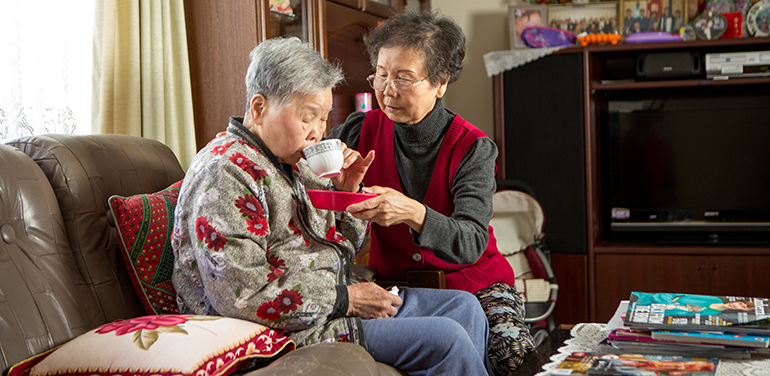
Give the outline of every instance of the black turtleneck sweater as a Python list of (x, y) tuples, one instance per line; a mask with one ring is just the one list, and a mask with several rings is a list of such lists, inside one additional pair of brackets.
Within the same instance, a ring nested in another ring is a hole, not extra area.
[[(414, 244), (432, 250), (436, 256), (447, 262), (458, 264), (468, 264), (476, 262), (486, 248), (488, 241), (488, 225), (493, 213), (492, 196), (496, 189), (495, 174), (496, 146), (490, 138), (480, 138), (470, 147), (459, 166), (452, 183), (455, 210), (451, 217), (445, 216), (426, 206), (426, 217), (420, 234), (412, 232)], [(394, 142), (396, 165), (404, 194), (413, 199), (422, 202), (427, 191), (440, 147), (449, 126), (456, 115), (444, 107), (439, 98), (434, 108), (421, 122), (411, 125), (395, 122), (394, 127)], [(351, 148), (357, 149), (365, 112), (355, 112), (348, 117), (345, 123), (332, 128), (329, 138), (339, 138)]]

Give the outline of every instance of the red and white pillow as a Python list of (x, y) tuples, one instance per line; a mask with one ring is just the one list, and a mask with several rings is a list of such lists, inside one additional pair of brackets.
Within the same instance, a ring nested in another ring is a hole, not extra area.
[(151, 315), (109, 323), (83, 334), (60, 346), (15, 365), (8, 371), (8, 376), (51, 376), (55, 375), (82, 376), (227, 376), (254, 360), (270, 358), (294, 349), (295, 345), (292, 340), (262, 325), (249, 321), (224, 317), (184, 315)]

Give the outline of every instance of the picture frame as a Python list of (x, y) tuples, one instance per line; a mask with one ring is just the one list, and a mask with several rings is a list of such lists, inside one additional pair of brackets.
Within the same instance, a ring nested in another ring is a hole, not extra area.
[(706, 12), (695, 18), (693, 25), (697, 39), (709, 40), (720, 39), (721, 36), (727, 28), (727, 22), (725, 17), (721, 14), (710, 12)]
[(688, 15), (689, 1), (685, 0), (619, 0), (619, 12), (620, 29), (623, 35), (626, 35), (637, 32), (654, 31), (662, 31), (674, 34), (679, 34), (680, 30), (688, 21)]
[(521, 37), (523, 30), (528, 27), (537, 26), (544, 26), (547, 19), (547, 6), (543, 4), (527, 4), (525, 5), (509, 5), (508, 9), (509, 19), (510, 47), (512, 49), (526, 47)]
[(605, 1), (603, 2), (577, 3), (557, 4), (548, 6), (548, 27), (569, 31), (577, 35), (584, 33), (591, 34), (602, 34), (619, 33), (618, 16), (618, 2), (614, 1)]

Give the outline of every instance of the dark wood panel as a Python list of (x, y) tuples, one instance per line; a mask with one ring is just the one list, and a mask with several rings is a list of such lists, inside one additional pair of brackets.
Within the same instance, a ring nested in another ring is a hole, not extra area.
[(686, 87), (700, 87), (723, 86), (748, 85), (765, 85), (770, 84), (770, 77), (740, 77), (727, 80), (695, 79), (656, 81), (623, 82), (609, 83), (592, 82), (589, 87), (593, 90), (601, 91), (620, 90), (658, 89)]
[(770, 270), (770, 255), (749, 255), (735, 254), (733, 255), (711, 256), (711, 293), (715, 295), (730, 295), (747, 296), (766, 297), (770, 296), (770, 278), (767, 277)]
[(587, 280), (587, 255), (558, 253), (551, 253), (551, 265), (559, 286), (558, 296), (553, 315), (554, 320), (556, 325), (567, 324), (576, 324), (588, 321), (588, 290), (586, 282)]
[(242, 116), (245, 112), (245, 103), (246, 90), (243, 81), (249, 63), (248, 54), (257, 45), (257, 14), (255, 0), (233, 0), (225, 1), (189, 0), (184, 2), (191, 81), (197, 146), (201, 148), (219, 132), (225, 130), (229, 116)]
[(706, 294), (710, 293), (709, 282), (710, 261), (709, 256), (689, 255), (626, 255), (598, 254), (595, 257), (596, 279), (595, 304), (595, 317), (590, 318), (592, 322), (607, 322), (615, 311), (620, 301), (629, 299), (631, 291)]
[[(354, 109), (354, 94), (361, 92), (368, 92), (373, 93), (365, 79), (372, 71), (370, 62), (363, 43), (363, 36), (371, 28), (376, 26), (378, 22), (384, 19), (330, 2), (326, 3), (326, 14), (328, 54), (330, 61), (337, 61), (345, 72), (346, 82), (334, 90), (334, 108), (330, 115), (329, 126), (335, 126), (341, 124)], [(373, 94), (373, 108), (377, 108), (376, 101)]]

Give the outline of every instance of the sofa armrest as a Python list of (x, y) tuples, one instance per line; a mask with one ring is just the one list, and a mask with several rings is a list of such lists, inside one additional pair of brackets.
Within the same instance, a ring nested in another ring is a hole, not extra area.
[(294, 375), (337, 376), (401, 376), (405, 374), (388, 365), (376, 362), (362, 346), (356, 344), (339, 342), (335, 343), (324, 343), (301, 347), (282, 356), (268, 366), (249, 372), (244, 376), (281, 376)]

